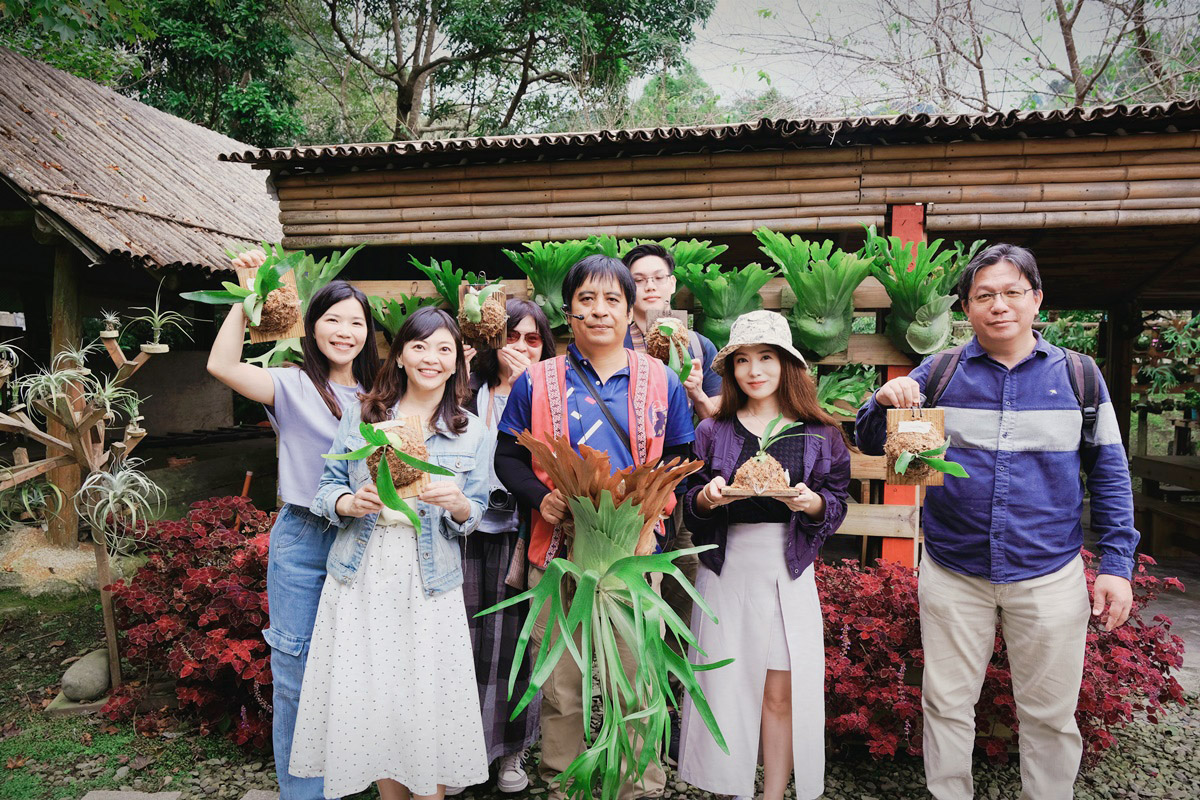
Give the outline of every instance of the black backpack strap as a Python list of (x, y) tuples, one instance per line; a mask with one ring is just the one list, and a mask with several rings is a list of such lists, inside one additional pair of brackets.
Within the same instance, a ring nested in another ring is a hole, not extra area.
[(936, 407), (938, 403), (954, 374), (964, 349), (962, 344), (937, 353), (933, 358), (930, 370), (925, 383), (925, 396), (924, 407), (929, 408)]
[(1083, 416), (1082, 432), (1084, 445), (1092, 445), (1095, 440), (1095, 431), (1098, 419), (1099, 396), (1095, 361), (1089, 356), (1063, 348), (1068, 362), (1068, 374), (1072, 387)]

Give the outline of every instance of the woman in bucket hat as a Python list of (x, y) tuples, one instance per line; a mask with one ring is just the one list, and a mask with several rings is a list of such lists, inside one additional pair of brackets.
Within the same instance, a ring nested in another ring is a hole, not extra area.
[[(692, 627), (707, 663), (733, 657), (733, 664), (697, 674), (729, 747), (728, 756), (719, 748), (689, 700), (684, 706), (679, 771), (681, 779), (709, 792), (752, 798), (760, 743), (764, 760), (764, 800), (782, 800), (794, 767), (797, 798), (817, 798), (824, 790), (824, 659), (823, 624), (812, 564), (821, 546), (845, 518), (850, 466), (849, 448), (839, 423), (819, 407), (805, 360), (793, 346), (786, 318), (774, 312), (760, 310), (740, 316), (732, 325), (730, 343), (717, 353), (712, 367), (724, 377), (720, 410), (697, 427), (693, 456), (705, 462), (685, 494), (684, 516), (697, 544), (717, 544), (702, 554), (696, 588), (715, 612), (720, 624), (693, 612)], [(807, 435), (778, 439), (766, 449), (787, 471), (796, 496), (731, 498), (723, 493), (740, 466), (756, 455), (768, 425), (779, 416)]]

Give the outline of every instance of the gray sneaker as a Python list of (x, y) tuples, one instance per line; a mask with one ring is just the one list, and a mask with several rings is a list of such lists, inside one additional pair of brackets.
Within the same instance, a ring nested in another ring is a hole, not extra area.
[(465, 787), (445, 786), (444, 796), (453, 796), (461, 794), (465, 791)]
[(498, 770), (497, 785), (500, 790), (505, 793), (513, 793), (523, 791), (529, 784), (529, 778), (524, 768), (524, 761), (526, 757), (525, 750), (506, 756), (501, 759)]

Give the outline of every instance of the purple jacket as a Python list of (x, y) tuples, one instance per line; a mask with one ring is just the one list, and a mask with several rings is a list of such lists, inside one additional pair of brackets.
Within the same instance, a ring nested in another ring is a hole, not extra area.
[[(801, 512), (792, 513), (785, 556), (792, 579), (798, 578), (814, 560), (823, 542), (839, 528), (845, 517), (850, 475), (850, 455), (840, 430), (826, 425), (813, 424), (806, 427), (806, 432), (820, 434), (823, 438), (810, 437), (805, 440), (803, 482), (824, 498), (826, 506), (823, 520), (813, 520)], [(702, 421), (696, 429), (693, 457), (704, 461), (705, 467), (690, 478), (684, 501), (683, 513), (695, 545), (717, 544), (717, 548), (700, 553), (699, 560), (719, 575), (723, 566), (729, 523), (729, 509), (737, 506), (733, 504), (721, 506), (706, 515), (696, 505), (697, 496), (708, 482), (720, 474), (729, 483), (732, 479), (737, 458), (742, 449), (744, 438), (737, 433), (733, 422), (721, 422), (711, 418)]]

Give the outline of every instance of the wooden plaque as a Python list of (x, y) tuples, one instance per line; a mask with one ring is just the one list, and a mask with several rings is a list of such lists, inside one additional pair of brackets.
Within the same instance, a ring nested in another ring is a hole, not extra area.
[[(407, 499), (418, 496), (431, 482), (428, 473), (422, 473), (420, 478), (406, 486), (396, 487), (398, 496), (403, 499)], [(410, 416), (395, 420), (391, 420), (380, 423), (376, 426), (379, 431), (397, 427), (408, 427), (419, 431), (421, 427), (421, 419), (417, 416)]]
[[(887, 433), (889, 440), (895, 433), (901, 433), (907, 430), (918, 433), (928, 431), (937, 433), (940, 441), (946, 441), (945, 429), (944, 410), (939, 408), (896, 409), (892, 408), (887, 410)], [(935, 470), (924, 478), (914, 478), (908, 474), (896, 474), (895, 469), (895, 459), (888, 455), (886, 469), (886, 483), (894, 485), (909, 485), (940, 486), (944, 485), (944, 474)]]
[[(251, 343), (255, 344), (278, 341), (293, 338), (300, 338), (305, 336), (303, 311), (294, 324), (286, 331), (276, 335), (266, 335), (253, 326), (248, 326)], [(257, 272), (257, 267), (248, 269), (237, 269), (239, 283), (244, 288), (251, 288), (253, 280)], [(294, 270), (290, 270), (282, 276), (283, 285), (297, 288)]]
[[(501, 288), (491, 294), (485, 302), (490, 303), (498, 302), (502, 309), (506, 309), (506, 305), (509, 295), (503, 283), (501, 283)], [(497, 282), (474, 284), (463, 282), (458, 286), (458, 294), (460, 314), (463, 300), (469, 288), (482, 289)], [(491, 341), (487, 343), (491, 349), (498, 350), (507, 345), (507, 327), (496, 334)], [(464, 345), (469, 343), (464, 341)]]

